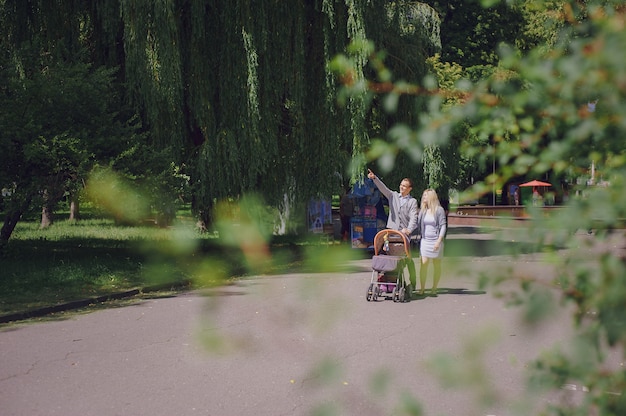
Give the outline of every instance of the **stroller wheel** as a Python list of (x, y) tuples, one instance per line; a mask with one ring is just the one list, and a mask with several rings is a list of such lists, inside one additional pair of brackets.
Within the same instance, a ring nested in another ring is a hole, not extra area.
[(368, 302), (372, 300), (374, 288), (374, 284), (370, 284), (367, 291), (366, 299)]

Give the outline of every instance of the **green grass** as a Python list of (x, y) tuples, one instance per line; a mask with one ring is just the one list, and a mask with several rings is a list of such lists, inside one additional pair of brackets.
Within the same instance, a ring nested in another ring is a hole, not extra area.
[[(132, 290), (155, 286), (195, 288), (227, 284), (248, 274), (271, 274), (306, 270), (310, 271), (322, 264), (332, 269), (328, 254), (320, 244), (279, 237), (271, 244), (271, 264), (264, 264), (262, 270), (249, 265), (239, 249), (220, 245), (220, 241), (211, 233), (202, 234), (196, 231), (190, 217), (180, 216), (173, 227), (159, 228), (153, 225), (121, 226), (106, 218), (91, 218), (75, 222), (58, 220), (50, 228), (40, 229), (39, 222), (34, 219), (19, 222), (8, 244), (0, 255), (0, 316), (31, 311), (40, 308)], [(345, 257), (339, 255), (336, 263), (344, 262)], [(317, 262), (313, 256), (325, 259)]]
[[(94, 219), (76, 222), (58, 221), (47, 229), (40, 229), (37, 222), (19, 222), (0, 260), (0, 315), (31, 310), (36, 308), (124, 291), (164, 282), (181, 283), (189, 278), (188, 272), (178, 258), (167, 254), (176, 238), (182, 238), (173, 230), (147, 226), (135, 227), (121, 227), (106, 219)], [(203, 238), (189, 230), (188, 238), (198, 242)], [(152, 269), (159, 269), (159, 276), (149, 274)]]

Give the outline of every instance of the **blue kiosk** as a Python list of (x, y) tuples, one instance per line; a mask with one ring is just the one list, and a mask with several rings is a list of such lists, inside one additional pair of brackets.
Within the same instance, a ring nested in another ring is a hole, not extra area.
[(354, 184), (351, 191), (351, 195), (354, 199), (355, 203), (355, 213), (351, 220), (351, 244), (352, 248), (366, 249), (372, 247), (376, 233), (386, 227), (388, 202), (376, 187), (371, 179), (366, 178), (363, 183)]

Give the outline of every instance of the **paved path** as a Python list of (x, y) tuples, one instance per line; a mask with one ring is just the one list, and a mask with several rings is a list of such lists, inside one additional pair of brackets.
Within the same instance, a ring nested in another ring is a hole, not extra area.
[[(532, 274), (548, 277), (554, 272), (533, 253), (513, 260), (506, 256), (449, 257), (440, 295), (401, 304), (390, 301), (366, 302), (365, 295), (370, 279), (370, 259), (354, 261), (350, 271), (324, 274), (298, 274), (252, 278), (213, 292), (210, 297), (194, 291), (173, 297), (150, 299), (130, 306), (107, 309), (50, 322), (0, 327), (0, 415), (5, 416), (51, 415), (84, 416), (142, 415), (161, 416), (211, 415), (216, 416), (344, 415), (373, 416), (401, 414), (408, 397), (421, 403), (425, 415), (512, 415), (509, 403), (480, 407), (477, 400), (485, 386), (495, 389), (501, 398), (531, 404), (550, 399), (535, 396), (531, 401), (523, 398), (523, 375), (528, 363), (540, 350), (567, 339), (569, 319), (562, 313), (533, 332), (520, 323), (518, 309), (509, 309), (490, 292), (478, 291), (476, 276), (468, 271), (504, 272), (516, 275)], [(445, 389), (432, 372), (432, 362), (438, 362), (456, 381), (465, 380), (471, 388)], [(479, 236), (466, 236), (479, 241)]]

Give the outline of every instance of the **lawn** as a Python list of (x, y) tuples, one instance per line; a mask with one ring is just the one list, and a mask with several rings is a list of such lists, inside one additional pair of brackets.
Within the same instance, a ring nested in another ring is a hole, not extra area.
[[(166, 246), (170, 245), (174, 237), (174, 230), (157, 228), (153, 226), (120, 227), (107, 219), (90, 219), (76, 222), (59, 221), (46, 229), (40, 229), (37, 221), (22, 221), (18, 223), (13, 235), (0, 261), (0, 315), (6, 314), (129, 290), (160, 283), (182, 284), (190, 278), (180, 258), (167, 255)], [(158, 263), (159, 274), (155, 275), (150, 272)], [(202, 235), (190, 236), (195, 241), (202, 241)]]
[(315, 268), (319, 271), (345, 261), (345, 250), (332, 249), (332, 253), (343, 253), (333, 260), (329, 257), (328, 246), (295, 239), (274, 239), (270, 245), (270, 264), (264, 264), (262, 271), (250, 265), (240, 249), (224, 246), (213, 233), (201, 233), (196, 230), (191, 217), (179, 216), (173, 227), (159, 228), (152, 224), (129, 226), (116, 225), (112, 219), (94, 216), (79, 221), (57, 220), (50, 228), (40, 229), (37, 219), (20, 221), (0, 259), (0, 316), (21, 313), (74, 301), (97, 298), (121, 292), (155, 287), (179, 290), (227, 284), (252, 273), (274, 274), (289, 271), (303, 271)]

